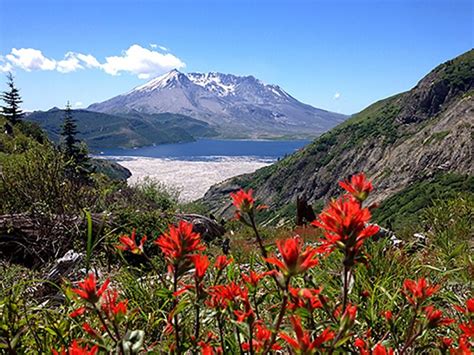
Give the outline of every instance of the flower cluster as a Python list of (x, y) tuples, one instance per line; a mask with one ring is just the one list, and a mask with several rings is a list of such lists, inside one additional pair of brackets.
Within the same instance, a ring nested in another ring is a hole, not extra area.
[[(370, 224), (371, 212), (364, 204), (374, 187), (364, 174), (357, 174), (339, 184), (347, 193), (339, 198), (331, 201), (312, 224), (323, 236), (311, 245), (298, 235), (276, 240), (276, 248), (271, 249), (267, 239), (261, 235), (257, 223), (260, 211), (251, 191), (241, 190), (231, 194), (237, 217), (246, 228), (251, 228), (260, 254), (248, 264), (242, 265), (235, 261), (239, 256), (214, 255), (190, 223), (183, 221), (171, 226), (153, 242), (161, 252), (154, 260), (145, 253), (146, 236), (137, 244), (135, 231), (130, 235), (119, 236), (118, 250), (139, 255), (152, 264), (152, 269), (159, 277), (149, 276), (152, 284), (159, 290), (159, 313), (163, 317), (152, 321), (157, 329), (134, 330), (133, 312), (128, 310), (129, 305), (137, 303), (122, 297), (123, 293), (111, 287), (108, 278), (101, 285), (91, 273), (72, 290), (81, 305), (70, 314), (74, 321), (87, 317), (88, 321), (82, 323), (81, 328), (88, 341), (74, 341), (69, 348), (55, 354), (95, 354), (101, 348), (121, 354), (137, 354), (141, 352), (222, 354), (226, 353), (257, 354), (285, 353), (298, 354), (341, 353), (378, 354), (415, 353), (431, 347), (438, 347), (443, 353), (470, 354), (474, 335), (474, 299), (450, 309), (443, 309), (432, 301), (443, 291), (439, 285), (432, 284), (424, 277), (403, 280), (394, 292), (387, 291), (384, 285), (358, 285), (357, 275), (370, 267), (361, 263), (364, 247), (370, 237), (378, 233), (379, 227)], [(320, 269), (331, 253), (342, 255), (343, 259), (333, 258), (339, 263), (329, 275), (330, 280), (322, 287)], [(379, 290), (390, 297), (390, 309), (366, 309), (378, 302)], [(137, 305), (137, 314), (143, 317), (147, 314)], [(153, 335), (145, 341), (145, 334), (149, 333)], [(163, 269), (154, 266), (156, 261)]]

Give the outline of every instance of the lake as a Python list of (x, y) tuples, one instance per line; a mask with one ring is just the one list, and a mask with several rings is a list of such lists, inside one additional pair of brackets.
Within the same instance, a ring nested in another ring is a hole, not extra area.
[(199, 139), (199, 140), (187, 143), (169, 144), (128, 149), (116, 148), (102, 150), (100, 155), (113, 156), (137, 156), (155, 158), (170, 158), (196, 160), (205, 160), (214, 159), (214, 157), (250, 157), (264, 159), (275, 160), (286, 155), (294, 152), (310, 142), (309, 140), (270, 141), (266, 140), (227, 140)]
[(132, 149), (104, 149), (97, 157), (116, 161), (131, 171), (132, 175), (128, 182), (132, 184), (137, 183), (148, 177), (160, 181), (164, 184), (180, 191), (180, 200), (184, 202), (191, 201), (202, 197), (211, 186), (234, 176), (253, 172), (258, 169), (270, 165), (278, 159), (296, 151), (311, 141), (305, 140), (279, 141), (224, 140), (201, 139), (194, 142), (177, 144), (172, 144), (144, 147)]

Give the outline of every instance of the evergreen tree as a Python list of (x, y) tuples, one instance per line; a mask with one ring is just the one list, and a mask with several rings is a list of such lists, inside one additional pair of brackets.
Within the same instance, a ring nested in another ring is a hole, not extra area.
[(71, 106), (68, 100), (65, 110), (64, 122), (62, 126), (62, 130), (61, 135), (63, 138), (63, 151), (67, 158), (72, 160), (77, 161), (78, 155), (80, 150), (78, 146), (78, 140), (76, 137), (78, 132), (77, 127), (76, 121), (73, 116)]
[(19, 91), (16, 87), (14, 82), (14, 78), (12, 74), (8, 72), (7, 77), (7, 83), (8, 89), (2, 93), (1, 97), (5, 103), (5, 106), (1, 106), (3, 114), (7, 119), (13, 125), (20, 121), (23, 115), (20, 105), (22, 101)]
[(68, 162), (68, 170), (67, 172), (70, 177), (85, 182), (89, 182), (89, 176), (92, 171), (88, 154), (88, 150), (86, 145), (78, 140), (77, 137), (78, 131), (76, 121), (73, 116), (72, 109), (68, 100), (65, 111), (64, 121), (61, 134), (63, 140), (61, 148)]

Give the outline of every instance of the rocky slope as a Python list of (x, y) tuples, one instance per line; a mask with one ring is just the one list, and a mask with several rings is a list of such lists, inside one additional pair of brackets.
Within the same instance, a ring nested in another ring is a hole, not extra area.
[(315, 108), (298, 101), (278, 86), (265, 84), (252, 76), (242, 77), (228, 74), (214, 73), (191, 73), (187, 74), (174, 70), (126, 93), (110, 99), (106, 101), (89, 106), (89, 110), (107, 113), (159, 113), (168, 112), (186, 115), (208, 123), (219, 131), (222, 136), (230, 138), (259, 137), (314, 137), (328, 130), (344, 120), (346, 116)]
[(325, 200), (338, 194), (334, 182), (360, 171), (365, 171), (377, 187), (372, 201), (380, 202), (414, 183), (432, 178), (440, 174), (448, 172), (472, 176), (474, 172), (473, 149), (474, 102), (474, 49), (437, 67), (424, 78), (410, 91), (379, 101), (317, 139), (303, 150), (271, 166), (259, 170), (252, 174), (239, 176), (212, 187), (205, 195), (204, 201), (215, 213), (229, 215), (230, 207), (228, 193), (242, 187), (255, 189), (258, 198), (282, 215), (293, 205), (297, 196), (304, 196), (316, 207), (321, 206)]

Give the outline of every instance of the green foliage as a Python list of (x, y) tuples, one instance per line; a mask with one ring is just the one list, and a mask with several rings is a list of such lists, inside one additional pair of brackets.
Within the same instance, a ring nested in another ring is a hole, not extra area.
[(425, 179), (413, 184), (383, 201), (380, 208), (374, 210), (373, 215), (374, 221), (395, 230), (418, 222), (423, 210), (434, 205), (435, 201), (448, 200), (460, 196), (474, 196), (474, 177), (454, 174), (439, 174), (434, 177)]
[(440, 79), (450, 83), (456, 90), (462, 91), (466, 91), (466, 89), (472, 88), (472, 79), (474, 68), (474, 50), (471, 50), (460, 56), (452, 60), (447, 61), (434, 70), (440, 73)]
[(0, 162), (3, 171), (0, 181), (0, 193), (3, 197), (0, 201), (0, 213), (30, 212), (53, 213), (66, 213), (78, 210), (92, 203), (95, 198), (91, 190), (66, 178), (66, 169), (67, 163), (59, 152), (51, 145), (32, 144), (25, 152), (18, 154), (11, 154), (0, 156)]
[[(192, 141), (197, 137), (214, 137), (218, 133), (206, 123), (183, 115), (166, 113), (149, 115), (134, 113), (123, 115), (114, 115), (83, 110), (71, 110), (76, 120), (79, 133), (76, 138), (85, 141), (92, 149), (124, 147), (133, 147), (149, 145)], [(27, 119), (36, 122), (45, 130), (53, 141), (59, 142), (64, 115), (65, 111), (56, 108), (43, 112), (32, 112)]]

